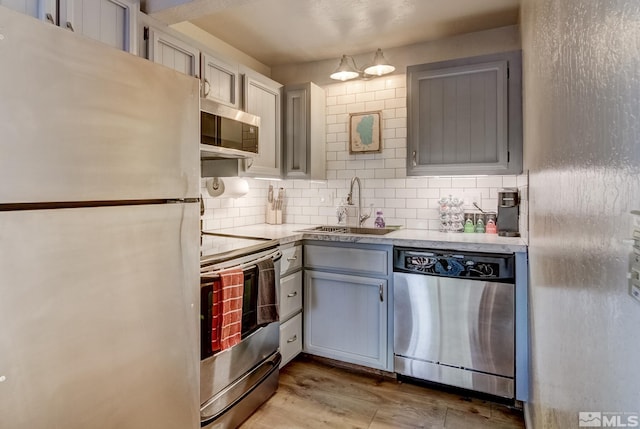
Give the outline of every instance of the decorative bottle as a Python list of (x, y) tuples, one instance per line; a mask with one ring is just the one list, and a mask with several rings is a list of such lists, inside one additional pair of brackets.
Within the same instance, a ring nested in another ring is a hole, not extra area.
[(377, 210), (376, 213), (376, 217), (374, 222), (374, 226), (377, 228), (384, 228), (385, 226), (385, 222), (382, 210)]

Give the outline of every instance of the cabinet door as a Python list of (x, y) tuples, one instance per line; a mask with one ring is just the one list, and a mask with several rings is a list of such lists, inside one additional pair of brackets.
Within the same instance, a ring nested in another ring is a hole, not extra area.
[(307, 174), (308, 123), (309, 115), (308, 109), (309, 99), (309, 92), (306, 87), (286, 88), (284, 105), (285, 117), (284, 141), (285, 159), (285, 176), (288, 178), (306, 178)]
[(261, 118), (259, 134), (259, 155), (249, 160), (244, 160), (244, 175), (256, 176), (281, 177), (281, 149), (282, 145), (281, 132), (281, 85), (257, 73), (246, 69), (243, 76), (244, 110)]
[(301, 179), (322, 180), (326, 179), (326, 131), (325, 127), (326, 119), (326, 96), (324, 90), (310, 82), (303, 84), (289, 85), (284, 88), (284, 124), (283, 139), (284, 161), (284, 174), (286, 178), (295, 179)]
[(519, 174), (522, 168), (521, 96), (519, 53), (500, 54), (408, 67), (408, 144), (407, 175), (468, 174)]
[(137, 48), (136, 41), (136, 30), (138, 3), (131, 0), (60, 0), (60, 26), (107, 44), (118, 49), (134, 53)]
[(148, 45), (147, 49), (148, 55), (148, 59), (184, 74), (191, 76), (198, 77), (200, 56), (199, 50), (178, 39), (155, 28), (149, 26), (148, 37)]
[(53, 24), (56, 24), (56, 0), (0, 0), (0, 5), (21, 13), (40, 19), (45, 20)]
[(239, 74), (238, 65), (224, 61), (207, 53), (202, 52), (201, 55), (202, 70), (201, 75), (204, 79), (203, 86), (203, 97), (234, 107), (238, 109), (238, 97), (239, 79), (238, 81)]
[(304, 350), (308, 353), (379, 369), (387, 369), (387, 280), (315, 271), (306, 271), (304, 287)]

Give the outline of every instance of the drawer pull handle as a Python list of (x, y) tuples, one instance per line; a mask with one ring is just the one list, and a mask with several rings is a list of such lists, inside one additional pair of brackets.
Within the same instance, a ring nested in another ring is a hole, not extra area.
[(293, 292), (288, 294), (287, 297), (290, 298), (297, 296), (297, 291), (295, 291)]
[(296, 341), (297, 339), (297, 335), (294, 335), (294, 336), (288, 339), (287, 342), (287, 343), (291, 343)]
[(297, 255), (291, 257), (287, 257), (287, 261), (291, 261), (289, 262), (297, 260)]

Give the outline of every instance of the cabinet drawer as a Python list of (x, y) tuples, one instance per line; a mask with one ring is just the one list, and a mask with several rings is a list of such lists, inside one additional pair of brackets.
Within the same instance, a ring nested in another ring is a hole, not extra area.
[(343, 271), (355, 274), (375, 275), (386, 276), (388, 273), (388, 252), (385, 250), (344, 247), (321, 246), (315, 245), (304, 245), (305, 259), (305, 266), (310, 268), (337, 271)]
[(281, 294), (280, 297), (280, 320), (286, 320), (293, 314), (302, 309), (302, 271), (297, 272), (281, 278), (280, 287)]
[(302, 315), (300, 313), (280, 326), (280, 349), (282, 356), (282, 361), (280, 365), (281, 368), (290, 361), (302, 351)]
[(294, 271), (302, 266), (302, 250), (303, 250), (301, 245), (297, 245), (292, 247), (281, 249), (282, 254), (281, 263), (281, 275), (286, 275), (290, 272)]

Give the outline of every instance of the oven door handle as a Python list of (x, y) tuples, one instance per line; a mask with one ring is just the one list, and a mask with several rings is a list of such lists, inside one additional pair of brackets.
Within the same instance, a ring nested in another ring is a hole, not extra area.
[(278, 250), (274, 252), (257, 259), (233, 266), (218, 269), (211, 271), (201, 271), (201, 278), (205, 278), (210, 279), (218, 277), (220, 272), (233, 269), (238, 268), (242, 269), (243, 271), (255, 268), (258, 262), (270, 259), (272, 259), (274, 263), (278, 261), (282, 258), (282, 252)]
[[(201, 427), (205, 427), (221, 417), (233, 407), (254, 391), (258, 387), (275, 371), (279, 369), (282, 358), (280, 353), (276, 352), (256, 368), (243, 376), (206, 402), (201, 408), (201, 419), (207, 408), (219, 401), (223, 396), (232, 395), (236, 396), (229, 404), (217, 412), (213, 415), (205, 417), (201, 422)], [(247, 388), (248, 383), (252, 384)]]

